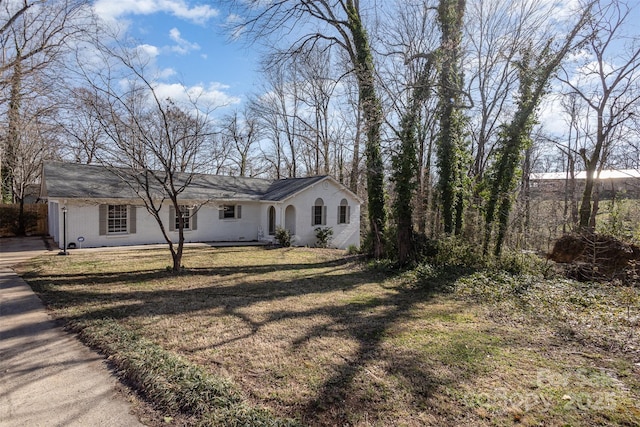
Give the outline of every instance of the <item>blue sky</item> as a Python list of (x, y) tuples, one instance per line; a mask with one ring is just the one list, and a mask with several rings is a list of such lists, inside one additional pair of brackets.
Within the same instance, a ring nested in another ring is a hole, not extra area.
[(189, 88), (199, 88), (209, 94), (211, 99), (218, 99), (224, 103), (236, 105), (254, 91), (253, 86), (257, 79), (258, 53), (240, 42), (230, 43), (221, 29), (228, 17), (209, 3), (183, 0), (95, 0), (94, 7), (99, 16), (107, 22), (126, 28), (128, 32), (151, 57), (163, 79), (165, 94), (177, 97), (178, 82)]
[[(213, 103), (238, 106), (251, 94), (259, 91), (258, 54), (255, 48), (248, 47), (242, 42), (230, 43), (221, 28), (231, 18), (215, 7), (216, 1), (196, 0), (94, 0), (94, 7), (99, 16), (108, 22), (127, 28), (129, 34), (139, 41), (140, 47), (150, 55), (159, 73), (163, 76), (161, 80), (160, 95), (179, 99), (184, 96), (185, 89), (197, 91)], [(547, 99), (541, 115), (550, 128), (564, 129), (566, 125), (562, 116), (558, 114), (557, 100)], [(629, 22), (639, 22), (640, 7), (636, 7)], [(576, 5), (576, 0), (567, 0), (562, 4), (569, 10)]]

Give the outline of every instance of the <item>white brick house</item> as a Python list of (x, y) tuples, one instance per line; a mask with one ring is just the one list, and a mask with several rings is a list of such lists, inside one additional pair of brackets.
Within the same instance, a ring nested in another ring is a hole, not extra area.
[[(228, 242), (273, 241), (276, 227), (288, 228), (294, 237), (293, 245), (312, 246), (316, 244), (315, 229), (319, 227), (331, 227), (333, 231), (332, 247), (343, 248), (360, 245), (360, 198), (329, 176), (275, 180), (196, 174), (179, 199), (182, 209), (189, 212), (185, 229), (185, 242)], [(64, 239), (63, 232), (66, 228), (66, 240), (78, 247), (94, 247), (165, 243), (157, 222), (147, 211), (142, 201), (122, 179), (108, 169), (101, 166), (56, 162), (44, 164), (40, 197), (48, 201), (49, 233), (62, 248)], [(171, 238), (177, 242), (176, 213), (165, 199), (161, 212), (164, 226)], [(66, 227), (63, 223), (63, 208), (66, 209)]]

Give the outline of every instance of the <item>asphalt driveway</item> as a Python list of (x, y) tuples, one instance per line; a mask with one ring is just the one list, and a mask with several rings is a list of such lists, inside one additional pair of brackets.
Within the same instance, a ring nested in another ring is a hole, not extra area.
[(91, 351), (70, 334), (52, 322), (40, 300), (26, 283), (13, 272), (11, 266), (35, 256), (46, 254), (57, 257), (58, 249), (48, 251), (42, 238), (2, 238), (0, 245), (0, 427), (45, 426), (143, 426), (131, 412), (131, 404), (116, 390), (117, 380), (108, 370), (103, 357)]

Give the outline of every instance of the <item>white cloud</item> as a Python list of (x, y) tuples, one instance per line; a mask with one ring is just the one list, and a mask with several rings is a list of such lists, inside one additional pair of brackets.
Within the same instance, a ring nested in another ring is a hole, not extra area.
[(191, 6), (186, 0), (97, 0), (94, 4), (94, 10), (101, 18), (107, 21), (113, 21), (127, 15), (148, 15), (156, 13), (168, 13), (176, 17), (199, 24), (203, 24), (220, 13), (218, 10), (208, 5), (197, 5)]
[(221, 107), (240, 103), (240, 98), (232, 96), (224, 92), (229, 87), (218, 82), (212, 82), (207, 85), (199, 84), (192, 86), (185, 86), (179, 83), (159, 83), (155, 88), (156, 93), (160, 99), (165, 99), (170, 98), (180, 104), (181, 103), (189, 104), (197, 101), (198, 106)]
[(544, 127), (545, 131), (556, 137), (562, 137), (566, 134), (568, 126), (567, 122), (568, 118), (567, 114), (561, 102), (561, 96), (548, 96), (543, 99), (538, 114), (539, 123)]
[(151, 59), (157, 57), (159, 54), (159, 49), (155, 46), (147, 44), (143, 44), (137, 46), (138, 53), (145, 56), (146, 57)]
[(559, 21), (564, 21), (577, 18), (582, 10), (582, 5), (580, 0), (541, 0), (540, 5), (547, 7), (549, 11), (549, 16), (552, 20)]
[(196, 43), (189, 42), (181, 37), (181, 32), (175, 27), (170, 30), (169, 35), (171, 39), (177, 43), (176, 45), (170, 47), (171, 51), (181, 54), (186, 54), (192, 51), (196, 50), (200, 50), (200, 46)]
[(162, 79), (166, 79), (170, 77), (174, 76), (178, 73), (172, 68), (167, 68), (160, 70), (158, 74), (158, 78)]

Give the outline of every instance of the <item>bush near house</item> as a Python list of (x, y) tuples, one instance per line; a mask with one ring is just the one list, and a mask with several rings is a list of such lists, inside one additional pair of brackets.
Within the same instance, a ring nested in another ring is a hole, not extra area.
[(319, 227), (314, 229), (317, 240), (316, 246), (320, 248), (328, 248), (333, 237), (333, 229), (330, 227)]
[(292, 237), (291, 232), (287, 229), (281, 227), (277, 227), (275, 231), (275, 238), (279, 245), (283, 247), (290, 247), (292, 242)]

